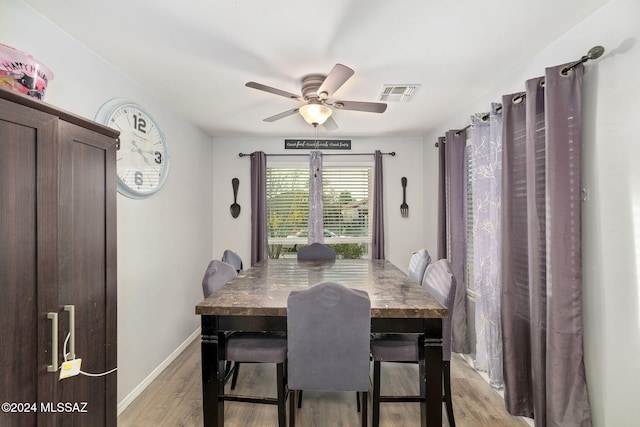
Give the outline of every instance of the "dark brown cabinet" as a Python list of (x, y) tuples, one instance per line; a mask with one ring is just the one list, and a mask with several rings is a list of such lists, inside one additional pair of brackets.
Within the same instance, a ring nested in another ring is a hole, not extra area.
[[(59, 366), (65, 359), (65, 339), (73, 331), (76, 357), (82, 359), (82, 372), (103, 373), (116, 367), (116, 178), (115, 173), (116, 131), (43, 103), (0, 88), (0, 401), (3, 405), (0, 420), (0, 426), (116, 426), (116, 373), (95, 377), (80, 375), (61, 380), (52, 366), (57, 356)], [(70, 351), (71, 339), (68, 340), (66, 353)], [(73, 315), (75, 325), (69, 324)]]

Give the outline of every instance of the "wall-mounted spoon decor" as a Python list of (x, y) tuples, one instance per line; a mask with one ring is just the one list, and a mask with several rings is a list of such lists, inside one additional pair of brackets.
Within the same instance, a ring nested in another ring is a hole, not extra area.
[(237, 195), (239, 184), (239, 179), (237, 178), (233, 178), (232, 181), (234, 200), (233, 204), (230, 205), (230, 211), (233, 218), (237, 218), (238, 217), (240, 213), (241, 207), (237, 202)]

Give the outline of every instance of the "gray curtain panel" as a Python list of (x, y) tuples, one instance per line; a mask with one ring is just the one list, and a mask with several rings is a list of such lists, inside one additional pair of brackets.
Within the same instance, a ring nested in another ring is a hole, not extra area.
[(547, 68), (544, 80), (538, 78), (527, 81), (525, 101), (519, 96), (503, 96), (503, 168), (502, 217), (503, 246), (502, 253), (502, 310), (505, 388), (505, 403), (510, 414), (534, 417), (536, 426), (575, 426), (588, 427), (592, 425), (584, 364), (581, 264), (581, 87), (583, 66), (579, 65), (567, 77), (559, 73), (563, 66)]
[(459, 353), (470, 353), (470, 348), (466, 317), (466, 249), (466, 211), (465, 207), (466, 195), (465, 151), (466, 137), (466, 131), (451, 130), (446, 133), (445, 156), (445, 175), (447, 195), (447, 208), (448, 255), (457, 284), (455, 305), (452, 320), (452, 351)]
[(445, 151), (446, 137), (438, 137), (438, 203), (437, 226), (437, 260), (447, 258), (448, 249), (447, 246), (447, 214), (446, 191), (446, 162)]
[(584, 362), (582, 294), (581, 229), (581, 176), (582, 120), (581, 101), (582, 79), (584, 69), (581, 64), (568, 76), (560, 75), (561, 66), (547, 69), (545, 74), (546, 88), (546, 142), (547, 164), (546, 170), (547, 192), (547, 231), (546, 238), (547, 254), (546, 285), (536, 289), (536, 293), (547, 297), (546, 354), (541, 352), (540, 357), (547, 356), (547, 378), (554, 379), (546, 384), (548, 406), (546, 412), (548, 425), (577, 426), (592, 426)]
[(266, 154), (260, 150), (251, 154), (251, 168), (250, 172), (251, 178), (251, 266), (264, 259), (268, 258), (267, 231), (266, 186)]
[(310, 151), (310, 158), (309, 181), (309, 208), (308, 231), (308, 243), (324, 243), (324, 239), (323, 230), (324, 226), (323, 219), (323, 202), (322, 197), (323, 189), (322, 176), (323, 156), (321, 151)]
[(530, 319), (532, 376), (533, 416), (540, 421), (538, 425), (543, 425), (546, 415), (546, 342), (547, 316), (546, 279), (546, 189), (547, 185), (546, 174), (546, 153), (545, 144), (546, 140), (545, 105), (545, 78), (539, 77), (526, 81), (526, 147), (525, 151), (527, 167), (526, 181), (527, 193), (527, 230), (528, 252), (528, 272)]
[(383, 176), (382, 155), (380, 150), (376, 150), (374, 156), (374, 176), (373, 213), (372, 250), (371, 259), (385, 259), (384, 240), (384, 231)]
[(502, 299), (501, 304), (504, 364), (503, 369), (505, 385), (505, 405), (510, 414), (533, 417), (532, 396), (530, 323), (529, 302), (528, 249), (527, 228), (526, 157), (525, 135), (526, 111), (523, 93), (503, 95), (502, 208), (501, 233), (503, 237), (501, 253), (501, 271)]

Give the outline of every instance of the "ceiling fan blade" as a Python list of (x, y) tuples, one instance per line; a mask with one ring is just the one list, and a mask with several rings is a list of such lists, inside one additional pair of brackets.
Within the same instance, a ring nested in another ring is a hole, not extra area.
[(263, 121), (268, 122), (273, 122), (296, 113), (299, 111), (299, 108), (295, 108), (275, 115), (267, 118), (263, 119)]
[(282, 90), (254, 82), (247, 82), (245, 86), (259, 90), (282, 96), (287, 98), (299, 100), (303, 100), (300, 95), (298, 95)]
[(338, 126), (335, 120), (330, 116), (324, 123), (322, 126), (323, 126), (325, 130), (330, 131), (336, 130), (338, 127)]
[(357, 111), (378, 113), (382, 113), (386, 111), (387, 105), (386, 103), (367, 102), (351, 101), (345, 101), (341, 100), (339, 101), (335, 101), (332, 105), (337, 109)]
[(342, 64), (336, 64), (324, 80), (317, 92), (320, 98), (325, 99), (331, 96), (354, 74), (354, 70)]

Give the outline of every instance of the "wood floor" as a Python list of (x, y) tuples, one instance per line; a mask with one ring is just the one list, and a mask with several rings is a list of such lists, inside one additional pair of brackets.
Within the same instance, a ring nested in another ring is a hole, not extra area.
[[(118, 418), (118, 427), (202, 426), (202, 399), (200, 357), (200, 340), (195, 340)], [(528, 423), (506, 413), (502, 399), (465, 361), (455, 356), (451, 368), (453, 402), (456, 425), (460, 427), (528, 427)], [(296, 424), (302, 427), (348, 427), (361, 425), (356, 408), (356, 393), (321, 393), (305, 392), (303, 406), (297, 413)], [(225, 402), (225, 427), (273, 427), (277, 425), (276, 407), (272, 405), (262, 405), (234, 402)], [(236, 392), (256, 395), (275, 396), (275, 366), (268, 364), (243, 364), (236, 388)], [(392, 394), (401, 389), (417, 394), (417, 365), (386, 363), (382, 367), (382, 394)], [(386, 427), (416, 426), (420, 425), (418, 403), (386, 403), (381, 405), (381, 426)], [(443, 407), (443, 427), (449, 425)]]

